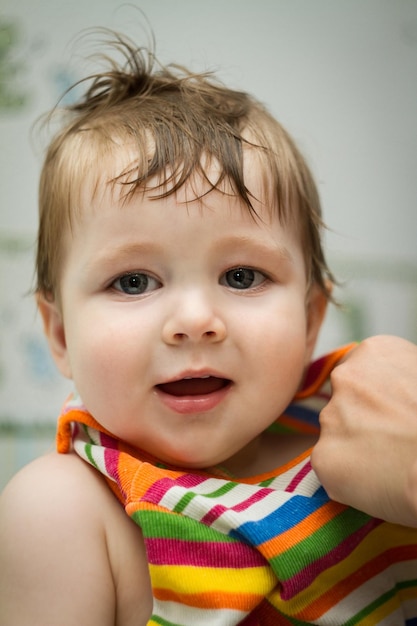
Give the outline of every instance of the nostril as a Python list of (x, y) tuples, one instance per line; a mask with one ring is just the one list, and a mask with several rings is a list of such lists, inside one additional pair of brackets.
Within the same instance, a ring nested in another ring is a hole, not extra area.
[(205, 320), (201, 321), (197, 320), (179, 320), (174, 316), (165, 323), (162, 333), (163, 341), (168, 344), (177, 345), (185, 345), (189, 342), (194, 343), (198, 342), (209, 343), (215, 343), (220, 342), (226, 337), (226, 327), (222, 322), (215, 320)]
[[(186, 333), (175, 333), (173, 337), (175, 341), (177, 341), (181, 342), (187, 339), (190, 336)], [(210, 338), (215, 338), (217, 333), (214, 331), (206, 331), (200, 336), (203, 338), (212, 339)]]

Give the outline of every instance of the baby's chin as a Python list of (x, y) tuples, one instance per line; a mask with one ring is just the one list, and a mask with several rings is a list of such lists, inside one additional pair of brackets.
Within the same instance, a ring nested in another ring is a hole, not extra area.
[(222, 473), (229, 474), (229, 466), (236, 465), (233, 461), (234, 456), (222, 455), (209, 455), (196, 454), (196, 449), (189, 454), (178, 455), (158, 454), (152, 454), (151, 456), (155, 457), (164, 465), (177, 469), (198, 473), (198, 472), (213, 473), (217, 474)]

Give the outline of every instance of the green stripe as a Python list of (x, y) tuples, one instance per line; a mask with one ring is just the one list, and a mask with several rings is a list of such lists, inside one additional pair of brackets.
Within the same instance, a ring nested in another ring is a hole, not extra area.
[[(202, 495), (194, 491), (190, 491), (183, 496), (176, 505), (173, 510), (176, 513), (181, 513), (196, 496)], [(203, 498), (204, 497), (211, 498), (216, 498), (221, 496), (227, 493), (236, 487), (238, 483), (233, 482), (229, 482), (212, 492), (203, 494)]]
[(88, 443), (86, 443), (85, 446), (84, 445), (86, 455), (89, 461), (94, 467), (100, 471), (98, 466), (93, 456), (91, 450), (92, 452), (93, 445)]
[(417, 588), (417, 579), (413, 579), (411, 580), (403, 581), (396, 584), (396, 588), (400, 591), (415, 587)]
[[(278, 421), (275, 422), (267, 428), (267, 431), (276, 434), (295, 434), (299, 433), (299, 426), (296, 422), (292, 425), (283, 424)], [(303, 420), (298, 420), (299, 423)]]
[[(354, 626), (378, 608), (393, 598), (399, 592), (408, 588), (417, 587), (417, 579), (403, 582), (397, 584), (395, 588), (384, 594), (347, 621), (343, 622), (343, 626)], [(277, 609), (277, 620), (281, 614), (294, 626), (306, 626), (307, 622), (287, 615)], [(331, 612), (332, 608), (328, 610)], [(326, 618), (326, 615), (322, 616)]]
[(88, 426), (84, 424), (79, 423), (78, 425), (81, 427), (85, 435), (88, 439), (90, 444), (92, 444), (97, 445), (92, 437), (90, 433), (90, 430)]
[(351, 618), (345, 623), (345, 626), (353, 626), (368, 616), (374, 611), (390, 600), (397, 594), (397, 590), (394, 588), (382, 595), (377, 599), (366, 607), (361, 611)]
[[(325, 555), (338, 546), (347, 538), (369, 521), (369, 516), (353, 509), (347, 509), (298, 543), (279, 555), (271, 559), (270, 563), (273, 569), (277, 574), (280, 580), (285, 581), (297, 574), (308, 565)], [(312, 561), (310, 555), (314, 555)]]
[(280, 615), (284, 615), (285, 619), (291, 624), (294, 626), (305, 626), (308, 624), (310, 624), (310, 622), (305, 622), (304, 620), (300, 620), (290, 616), (288, 616), (283, 613), (279, 612), (278, 616)]
[(259, 483), (259, 486), (263, 488), (267, 488), (268, 487), (275, 481), (277, 477), (275, 476), (272, 477), (267, 479)]
[[(397, 583), (395, 587), (382, 595), (346, 622), (344, 626), (353, 626), (359, 622), (389, 601), (397, 595), (403, 590), (408, 589), (413, 587), (417, 587), (417, 579)], [(400, 598), (399, 600), (399, 606), (401, 606)]]
[(131, 518), (141, 527), (143, 534), (145, 538), (154, 538), (175, 539), (192, 541), (226, 543), (238, 543), (238, 540), (212, 528), (204, 525), (200, 522), (196, 520), (182, 516), (174, 515), (170, 512), (162, 511), (150, 511), (138, 510), (131, 514)]

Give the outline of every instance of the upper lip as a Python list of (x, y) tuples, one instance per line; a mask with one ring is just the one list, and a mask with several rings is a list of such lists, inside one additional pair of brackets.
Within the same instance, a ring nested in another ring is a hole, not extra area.
[(217, 371), (209, 369), (201, 369), (197, 370), (186, 370), (180, 374), (164, 380), (154, 385), (157, 386), (175, 382), (187, 379), (209, 378), (210, 377), (231, 381), (229, 377)]

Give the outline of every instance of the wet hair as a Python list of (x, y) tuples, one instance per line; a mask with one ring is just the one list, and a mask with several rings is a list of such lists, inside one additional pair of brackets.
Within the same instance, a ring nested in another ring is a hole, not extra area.
[[(176, 65), (161, 66), (151, 51), (137, 47), (129, 40), (113, 32), (111, 46), (123, 56), (121, 64), (106, 56), (107, 70), (88, 77), (84, 96), (76, 103), (59, 109), (64, 115), (64, 123), (49, 145), (42, 169), (39, 193), (39, 225), (36, 266), (37, 291), (50, 299), (54, 299), (59, 291), (59, 278), (64, 252), (64, 238), (76, 217), (80, 191), (86, 176), (94, 175), (97, 187), (103, 175), (103, 156), (114, 153), (125, 145), (136, 155), (128, 169), (116, 174), (108, 183), (124, 185), (127, 196), (141, 190), (160, 198), (175, 192), (196, 174), (202, 175), (212, 189), (224, 190), (225, 186), (238, 196), (256, 219), (253, 196), (244, 181), (244, 155), (246, 150), (256, 151), (261, 166), (264, 195), (273, 210), (277, 210), (281, 221), (296, 223), (301, 239), (309, 284), (316, 284), (330, 300), (333, 280), (322, 249), (321, 234), (323, 226), (319, 195), (308, 165), (290, 136), (261, 103), (247, 93), (227, 88), (210, 73), (198, 74)], [(216, 180), (209, 177), (207, 165), (215, 162)]]

